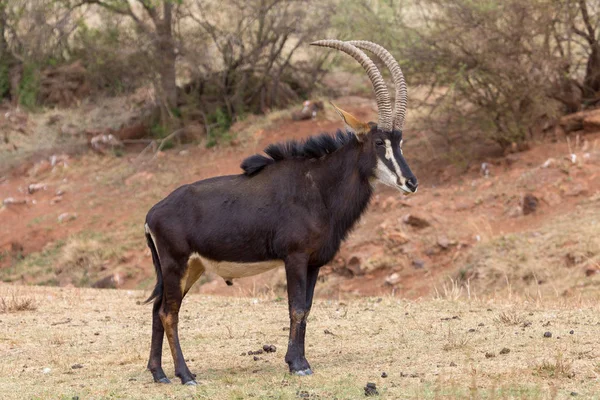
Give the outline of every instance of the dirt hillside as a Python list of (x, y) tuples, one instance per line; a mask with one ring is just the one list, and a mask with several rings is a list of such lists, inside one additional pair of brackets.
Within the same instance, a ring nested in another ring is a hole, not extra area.
[[(317, 289), (320, 295), (335, 298), (346, 296), (392, 294), (413, 299), (444, 290), (469, 290), (479, 294), (513, 290), (533, 296), (567, 296), (576, 292), (595, 297), (600, 281), (600, 223), (597, 211), (600, 205), (600, 133), (576, 134), (537, 143), (528, 151), (500, 156), (489, 153), (467, 164), (455, 160), (423, 132), (412, 132), (408, 127), (404, 154), (421, 182), (418, 194), (407, 197), (380, 185), (370, 207), (331, 265), (324, 269)], [(144, 215), (152, 205), (180, 185), (216, 175), (240, 173), (239, 164), (247, 156), (262, 150), (267, 144), (291, 138), (299, 139), (324, 131), (332, 132), (342, 126), (329, 106), (315, 120), (292, 121), (289, 112), (276, 112), (263, 117), (250, 117), (233, 127), (236, 138), (231, 145), (208, 149), (194, 145), (140, 157), (141, 148), (131, 148), (119, 157), (89, 153), (76, 157), (57, 153), (33, 163), (25, 164), (0, 180), (0, 196), (5, 204), (0, 210), (0, 277), (4, 282), (84, 287), (150, 288), (154, 281), (150, 255), (143, 238)], [(275, 271), (260, 276), (238, 280), (231, 289), (221, 280), (206, 275), (194, 289), (203, 293), (231, 295), (253, 295), (266, 292), (286, 293), (283, 271)], [(375, 118), (373, 101), (347, 96), (336, 101), (342, 107), (367, 120)], [(44, 125), (45, 119), (36, 115), (36, 123)]]

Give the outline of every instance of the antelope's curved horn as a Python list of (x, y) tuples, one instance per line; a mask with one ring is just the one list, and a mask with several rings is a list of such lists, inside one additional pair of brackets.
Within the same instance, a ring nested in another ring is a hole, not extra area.
[(392, 120), (391, 100), (381, 73), (373, 62), (363, 51), (348, 43), (338, 40), (321, 40), (311, 43), (311, 45), (333, 48), (344, 52), (351, 56), (360, 63), (365, 70), (374, 88), (378, 110), (378, 127), (385, 131), (390, 131), (393, 129)]
[(349, 44), (372, 53), (382, 60), (385, 65), (391, 72), (395, 87), (395, 98), (393, 124), (394, 129), (402, 130), (406, 114), (408, 94), (407, 93), (407, 86), (401, 69), (398, 63), (389, 51), (380, 45), (369, 41), (364, 41), (348, 41)]

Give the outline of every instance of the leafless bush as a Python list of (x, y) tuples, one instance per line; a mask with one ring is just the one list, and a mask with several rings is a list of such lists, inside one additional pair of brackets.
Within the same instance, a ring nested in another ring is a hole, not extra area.
[(599, 5), (595, 2), (582, 0), (484, 1), (459, 0), (450, 2), (442, 0), (416, 0), (401, 6), (385, 2), (368, 3), (356, 1), (352, 12), (364, 15), (366, 22), (362, 29), (368, 31), (375, 21), (380, 21), (377, 37), (396, 52), (413, 86), (421, 83), (430, 90), (421, 105), (429, 109), (422, 128), (438, 133), (452, 144), (455, 139), (474, 139), (489, 138), (504, 148), (526, 141), (551, 125), (558, 115), (594, 104), (600, 99), (600, 48), (598, 42)]
[[(197, 39), (183, 42), (184, 64), (192, 81), (185, 89), (188, 101), (194, 98), (201, 103), (201, 109), (211, 112), (216, 108), (224, 110), (230, 120), (236, 116), (248, 112), (264, 112), (272, 108), (283, 106), (308, 94), (324, 73), (322, 66), (326, 57), (322, 53), (317, 57), (308, 56), (303, 45), (321, 36), (328, 28), (327, 20), (332, 11), (328, 2), (285, 0), (253, 0), (247, 1), (235, 0), (213, 3), (198, 0), (186, 9), (185, 17), (194, 23), (192, 30)], [(204, 52), (196, 51), (200, 46)], [(206, 106), (213, 103), (212, 109)]]

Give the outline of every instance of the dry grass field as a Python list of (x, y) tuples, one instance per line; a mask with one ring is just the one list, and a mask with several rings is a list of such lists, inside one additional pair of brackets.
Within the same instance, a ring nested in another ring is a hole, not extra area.
[[(574, 300), (556, 302), (519, 299), (494, 299), (438, 298), (416, 301), (400, 300), (392, 297), (366, 298), (349, 301), (317, 300), (309, 319), (307, 356), (316, 374), (309, 377), (290, 376), (283, 360), (287, 341), (287, 302), (280, 298), (234, 298), (191, 295), (185, 300), (181, 318), (182, 345), (190, 367), (198, 375), (199, 387), (154, 384), (145, 368), (150, 338), (150, 306), (139, 305), (148, 293), (137, 291), (13, 286), (2, 284), (0, 288), (0, 399), (77, 399), (124, 398), (165, 399), (357, 399), (365, 397), (364, 388), (369, 381), (377, 385), (379, 399), (527, 399), (600, 398), (600, 372), (598, 338), (600, 331), (600, 307), (597, 302)], [(275, 344), (277, 352), (259, 355), (257, 360), (243, 353), (260, 349), (265, 344)], [(166, 374), (173, 379), (171, 356), (165, 347), (164, 360)]]

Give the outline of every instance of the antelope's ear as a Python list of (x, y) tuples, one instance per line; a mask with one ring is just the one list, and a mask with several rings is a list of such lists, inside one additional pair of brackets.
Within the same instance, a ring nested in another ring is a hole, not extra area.
[(335, 104), (331, 103), (333, 107), (340, 116), (344, 122), (348, 130), (355, 133), (359, 138), (364, 135), (370, 131), (370, 126), (366, 123), (361, 121), (351, 114), (337, 107)]

